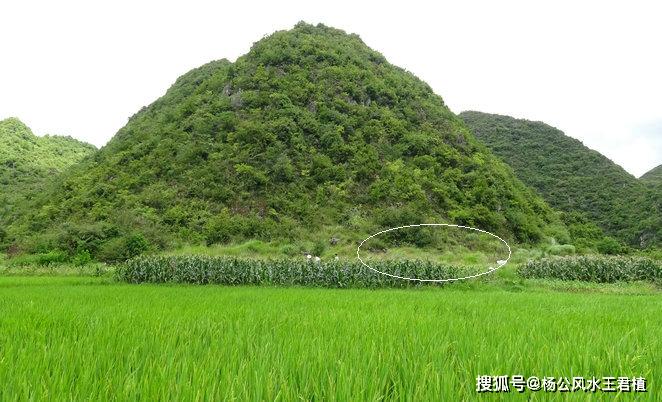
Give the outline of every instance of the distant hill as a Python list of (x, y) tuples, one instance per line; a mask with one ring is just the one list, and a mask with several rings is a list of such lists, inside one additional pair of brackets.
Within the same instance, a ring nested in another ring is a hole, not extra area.
[(662, 165), (658, 165), (658, 166), (645, 173), (645, 174), (640, 177), (640, 180), (644, 181), (647, 183), (652, 183), (660, 185), (662, 185)]
[(567, 136), (561, 131), (544, 123), (485, 113), (471, 111), (459, 114), (476, 137), (513, 168), (518, 177), (527, 184), (533, 187), (554, 207), (569, 213), (579, 213), (595, 223), (607, 233), (630, 245), (644, 247), (660, 243), (662, 239), (662, 197), (600, 153), (586, 147), (579, 141)]
[(212, 61), (181, 76), (162, 98), (137, 113), (100, 152), (71, 171), (52, 193), (45, 195), (26, 218), (33, 230), (15, 231), (17, 241), (26, 244), (45, 244), (70, 250), (83, 247), (104, 260), (121, 259), (144, 247), (164, 248), (173, 242), (218, 243), (248, 239), (321, 239), (328, 243), (328, 234), (339, 234), (343, 241), (354, 241), (380, 228), (422, 222), (455, 222), (493, 231), (518, 242), (537, 242), (557, 217), (550, 207), (515, 177), (510, 169), (479, 143), (429, 86), (406, 71), (388, 63), (382, 55), (367, 47), (358, 36), (321, 25), (299, 24), (292, 30), (278, 32), (254, 44), (249, 53), (232, 63), (226, 60)]
[(8, 118), (0, 122), (0, 228), (7, 226), (18, 209), (26, 205), (27, 200), (31, 198), (38, 192), (44, 191), (48, 182), (60, 173), (72, 165), (79, 162), (85, 157), (90, 155), (97, 149), (93, 146), (76, 140), (70, 137), (54, 136), (37, 137), (29, 128), (17, 118)]

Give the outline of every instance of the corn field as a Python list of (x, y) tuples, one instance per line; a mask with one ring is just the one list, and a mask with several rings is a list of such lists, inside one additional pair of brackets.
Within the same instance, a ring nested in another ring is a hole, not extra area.
[[(289, 260), (285, 259), (259, 260), (224, 257), (198, 256), (142, 256), (128, 261), (116, 270), (118, 279), (131, 283), (177, 283), (233, 285), (273, 285), (339, 288), (367, 288), (420, 286), (422, 282), (402, 280), (379, 274), (354, 261), (336, 261), (322, 262)], [(442, 265), (426, 261), (390, 261), (370, 262), (371, 266), (380, 271), (399, 276), (426, 279), (443, 279), (454, 278), (480, 272), (473, 269)]]
[(534, 278), (572, 280), (603, 283), (638, 281), (649, 281), (662, 284), (662, 261), (640, 257), (632, 257), (616, 256), (612, 257), (602, 256), (581, 256), (579, 257), (556, 257), (530, 261), (518, 269), (518, 274), (525, 278)]

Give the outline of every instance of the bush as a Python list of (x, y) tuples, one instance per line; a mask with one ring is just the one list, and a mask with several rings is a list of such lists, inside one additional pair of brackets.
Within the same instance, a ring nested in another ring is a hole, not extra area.
[[(177, 283), (239, 285), (291, 285), (339, 288), (358, 287), (362, 288), (419, 286), (423, 283), (394, 278), (376, 273), (356, 261), (342, 261), (316, 262), (304, 260), (255, 260), (224, 257), (194, 256), (141, 256), (128, 261), (116, 270), (117, 279), (131, 283)], [(443, 265), (425, 261), (383, 261), (370, 264), (377, 270), (404, 277), (412, 277), (424, 279), (452, 278), (477, 273), (472, 270)]]
[(278, 234), (282, 237), (286, 237), (291, 232), (293, 225), (284, 218), (279, 226), (272, 220), (267, 218), (263, 218), (256, 215), (235, 215), (231, 216), (226, 210), (209, 220), (204, 229), (204, 236), (207, 245), (218, 244), (226, 244), (232, 241), (239, 241), (249, 239), (270, 239), (272, 234), (278, 229)]
[(571, 244), (572, 240), (566, 227), (560, 223), (553, 223), (548, 226), (545, 231), (545, 234), (553, 239), (553, 242), (560, 244)]
[(285, 255), (291, 257), (295, 256), (295, 255), (299, 254), (299, 251), (296, 246), (295, 246), (291, 244), (287, 244), (280, 247), (280, 252)]
[(568, 244), (562, 244), (560, 245), (553, 245), (548, 248), (547, 251), (552, 255), (564, 256), (569, 255), (574, 255), (576, 251), (575, 246)]
[(59, 250), (51, 250), (51, 251), (44, 253), (24, 255), (9, 259), (8, 264), (12, 266), (27, 266), (32, 265), (47, 266), (63, 264), (69, 261), (69, 258), (66, 252)]
[[(384, 248), (396, 246), (411, 245), (421, 247), (429, 246), (434, 243), (434, 236), (435, 232), (430, 227), (409, 227), (384, 233), (381, 237), (385, 242)], [(419, 224), (423, 223), (422, 213), (411, 207), (407, 208), (389, 208), (380, 212), (379, 221), (383, 229)]]
[(137, 256), (145, 252), (149, 249), (149, 244), (142, 234), (134, 234), (128, 236), (115, 238), (104, 244), (104, 245), (98, 254), (98, 260), (111, 263), (124, 261)]
[(649, 281), (658, 283), (662, 282), (662, 262), (654, 259), (639, 257), (627, 257), (583, 256), (581, 257), (556, 257), (530, 261), (518, 269), (518, 274), (525, 278), (535, 278), (569, 280), (573, 280), (604, 283), (610, 283), (624, 281)]
[(210, 219), (206, 225), (204, 230), (207, 245), (228, 243), (236, 233), (233, 222), (226, 213), (223, 213)]
[(66, 223), (60, 229), (55, 240), (57, 247), (73, 255), (80, 250), (87, 250), (94, 254), (106, 239), (106, 232), (107, 228), (101, 224), (88, 224), (90, 225)]
[(618, 241), (610, 237), (606, 237), (599, 241), (596, 245), (597, 250), (602, 254), (612, 255), (616, 255), (621, 254), (624, 248)]
[(37, 263), (44, 266), (61, 264), (68, 262), (69, 258), (66, 252), (59, 250), (53, 250), (47, 253), (38, 255), (37, 258)]
[(141, 254), (149, 249), (149, 246), (147, 241), (142, 234), (135, 234), (126, 238), (125, 245), (126, 256), (129, 258), (140, 255)]
[(87, 250), (84, 250), (80, 251), (73, 257), (72, 262), (77, 266), (81, 267), (87, 265), (92, 260), (90, 252)]
[(322, 256), (326, 250), (327, 248), (326, 244), (323, 241), (319, 240), (314, 244), (312, 252), (314, 256)]

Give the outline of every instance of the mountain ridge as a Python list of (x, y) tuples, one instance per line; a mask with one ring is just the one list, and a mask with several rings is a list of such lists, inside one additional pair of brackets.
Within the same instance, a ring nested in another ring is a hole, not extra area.
[(646, 182), (653, 183), (662, 184), (662, 164), (660, 164), (642, 175), (639, 179)]
[(640, 247), (657, 244), (662, 240), (662, 223), (654, 211), (660, 211), (659, 195), (648, 188), (632, 175), (600, 153), (585, 146), (581, 141), (565, 135), (562, 131), (544, 123), (515, 118), (508, 116), (466, 110), (459, 115), (472, 130), (475, 136), (513, 168), (520, 179), (537, 190), (552, 206), (568, 213), (581, 213), (602, 228), (607, 234), (619, 238), (622, 242)]

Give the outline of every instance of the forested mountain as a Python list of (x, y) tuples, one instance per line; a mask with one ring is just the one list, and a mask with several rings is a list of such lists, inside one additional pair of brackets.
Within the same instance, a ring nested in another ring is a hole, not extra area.
[(645, 173), (645, 174), (640, 177), (640, 180), (647, 182), (645, 183), (650, 183), (660, 185), (662, 185), (662, 165), (658, 165), (658, 166)]
[(0, 122), (0, 245), (6, 233), (6, 228), (18, 209), (26, 208), (27, 202), (35, 193), (44, 189), (52, 178), (70, 166), (81, 161), (85, 157), (91, 154), (96, 150), (93, 146), (76, 140), (70, 137), (52, 136), (39, 137), (33, 134), (31, 130), (17, 118), (8, 118)]
[(517, 176), (524, 182), (533, 187), (554, 207), (566, 212), (566, 222), (571, 226), (578, 223), (594, 222), (607, 233), (630, 245), (644, 248), (662, 242), (662, 195), (648, 187), (601, 154), (584, 146), (580, 141), (567, 136), (561, 131), (544, 123), (485, 113), (470, 111), (459, 114), (476, 137), (513, 168)]
[(166, 247), (174, 241), (218, 243), (249, 238), (272, 239), (298, 239), (319, 236), (323, 228), (333, 227), (347, 239), (358, 239), (378, 228), (429, 221), (447, 221), (476, 226), (522, 242), (535, 242), (548, 230), (565, 231), (555, 212), (470, 134), (466, 128), (429, 86), (404, 70), (388, 63), (383, 56), (367, 47), (358, 36), (321, 25), (299, 24), (293, 30), (277, 32), (253, 45), (250, 52), (233, 63), (226, 60), (213, 61), (181, 76), (163, 97), (136, 113), (106, 146), (67, 174), (56, 189), (39, 200), (12, 233), (15, 242), (27, 251), (37, 248), (61, 248), (71, 252), (84, 248), (103, 260), (122, 259), (146, 247)]

